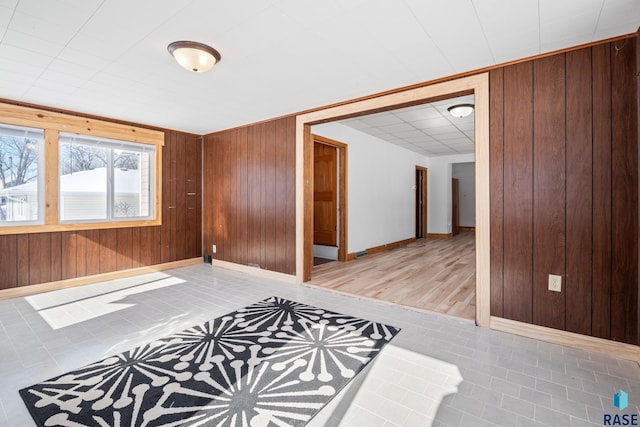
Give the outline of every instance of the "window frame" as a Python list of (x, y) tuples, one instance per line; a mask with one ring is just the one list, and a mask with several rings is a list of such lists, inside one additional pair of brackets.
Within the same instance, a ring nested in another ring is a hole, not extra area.
[(44, 134), (44, 130), (40, 128), (4, 123), (0, 122), (0, 129), (2, 129), (2, 125), (16, 127), (28, 132), (29, 131), (36, 131), (41, 132), (41, 137), (39, 137), (39, 142), (37, 150), (38, 159), (37, 160), (37, 165), (38, 173), (36, 185), (37, 191), (37, 220), (8, 221), (0, 224), (0, 228), (14, 227), (37, 226), (44, 224), (44, 207), (45, 203), (44, 192), (45, 171), (44, 150), (45, 143)]
[[(155, 189), (153, 185), (150, 185), (148, 197), (148, 207), (149, 215), (141, 215), (129, 217), (123, 216), (119, 217), (115, 215), (114, 209), (116, 193), (115, 194), (116, 178), (115, 173), (117, 168), (115, 164), (116, 150), (129, 150), (141, 154), (140, 161), (142, 161), (142, 154), (145, 153), (149, 155), (150, 163), (154, 166), (149, 168), (148, 178), (150, 183), (154, 182), (155, 172), (155, 167), (156, 145), (144, 144), (128, 141), (118, 140), (107, 138), (83, 135), (74, 133), (63, 132), (58, 134), (59, 138), (59, 148), (64, 144), (74, 144), (105, 149), (106, 154), (105, 163), (106, 180), (105, 205), (105, 219), (66, 219), (62, 218), (62, 213), (64, 209), (59, 209), (59, 220), (61, 224), (85, 223), (96, 222), (104, 223), (113, 222), (134, 221), (149, 220), (154, 218), (155, 205), (153, 202)], [(60, 188), (59, 203), (62, 199), (62, 188)], [(80, 136), (80, 141), (75, 140), (76, 136)], [(143, 189), (141, 185), (140, 193), (142, 196)], [(59, 171), (59, 179), (63, 176)], [(62, 153), (59, 150), (59, 157)]]
[[(162, 224), (162, 148), (164, 144), (164, 132), (156, 130), (102, 120), (49, 111), (36, 108), (0, 103), (0, 122), (10, 125), (22, 126), (44, 130), (43, 156), (44, 154), (43, 169), (44, 217), (40, 224), (9, 225), (0, 226), (0, 235), (46, 232), (156, 226)], [(59, 216), (59, 132), (70, 133), (151, 145), (155, 147), (152, 196), (153, 217), (147, 219), (119, 220), (113, 221), (61, 222)]]

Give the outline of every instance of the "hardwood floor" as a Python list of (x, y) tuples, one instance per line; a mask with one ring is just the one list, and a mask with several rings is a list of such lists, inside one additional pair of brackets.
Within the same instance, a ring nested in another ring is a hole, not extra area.
[(386, 301), (398, 304), (474, 320), (475, 316), (475, 236), (473, 232), (462, 232), (450, 239), (422, 239), (412, 244), (345, 263), (333, 262), (313, 267), (312, 278), (307, 284), (358, 296)]

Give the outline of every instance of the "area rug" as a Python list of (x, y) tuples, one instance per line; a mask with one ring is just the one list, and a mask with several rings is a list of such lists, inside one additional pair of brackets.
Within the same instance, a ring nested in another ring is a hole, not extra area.
[(20, 390), (21, 396), (38, 426), (98, 426), (102, 427), (147, 426), (303, 426), (360, 371), (365, 367), (401, 329), (277, 297), (270, 298), (194, 327)]

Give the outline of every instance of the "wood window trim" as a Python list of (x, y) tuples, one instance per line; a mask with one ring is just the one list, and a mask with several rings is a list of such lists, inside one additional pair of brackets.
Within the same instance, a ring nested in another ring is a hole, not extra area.
[[(106, 229), (151, 226), (162, 225), (162, 147), (164, 143), (164, 132), (144, 128), (77, 116), (34, 108), (0, 103), (0, 123), (35, 128), (44, 130), (44, 213), (43, 224), (7, 226), (0, 226), (0, 235), (20, 234), (63, 231)], [(66, 132), (151, 145), (155, 146), (155, 160), (154, 217), (150, 219), (123, 221), (68, 223), (60, 223), (59, 218), (59, 132)]]

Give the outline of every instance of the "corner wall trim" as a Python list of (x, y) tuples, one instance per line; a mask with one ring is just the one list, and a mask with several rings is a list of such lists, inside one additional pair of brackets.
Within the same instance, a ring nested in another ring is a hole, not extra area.
[(502, 318), (491, 316), (490, 321), (490, 328), (496, 330), (552, 343), (596, 353), (604, 354), (612, 357), (625, 359), (640, 363), (640, 347), (630, 344), (594, 337), (579, 334), (555, 329)]
[(291, 284), (296, 284), (296, 277), (293, 275), (257, 268), (231, 262), (213, 259), (211, 268), (218, 267), (241, 272), (260, 277), (282, 281)]
[(195, 265), (202, 263), (202, 258), (198, 257), (166, 263), (111, 272), (57, 281), (0, 290), (0, 300), (21, 297), (79, 286), (105, 281), (129, 277), (154, 272)]

